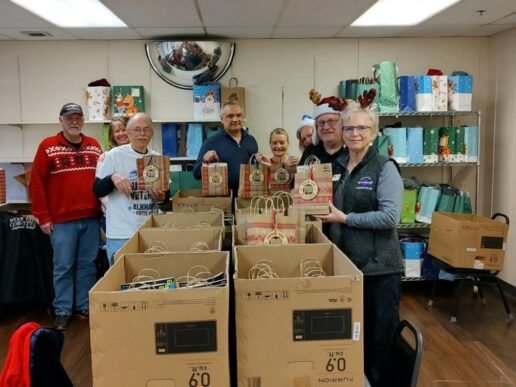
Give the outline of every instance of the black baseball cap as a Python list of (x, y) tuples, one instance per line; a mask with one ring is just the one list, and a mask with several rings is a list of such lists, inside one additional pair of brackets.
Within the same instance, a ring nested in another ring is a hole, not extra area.
[(81, 106), (77, 104), (73, 103), (67, 103), (61, 108), (60, 112), (60, 116), (65, 116), (67, 115), (76, 113), (77, 114), (83, 115), (83, 111)]

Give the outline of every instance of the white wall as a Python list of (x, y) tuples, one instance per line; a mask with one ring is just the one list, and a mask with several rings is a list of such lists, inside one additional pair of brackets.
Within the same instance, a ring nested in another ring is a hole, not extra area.
[(514, 197), (516, 190), (516, 101), (515, 95), (516, 80), (516, 29), (513, 30), (500, 34), (490, 39), (489, 44), (489, 69), (490, 67), (488, 118), (493, 124), (493, 155), (492, 178), (493, 184), (491, 213), (500, 212), (509, 216), (513, 223), (509, 230), (509, 234), (504, 271), (499, 276), (516, 287), (516, 229), (514, 225), (516, 218), (516, 203)]

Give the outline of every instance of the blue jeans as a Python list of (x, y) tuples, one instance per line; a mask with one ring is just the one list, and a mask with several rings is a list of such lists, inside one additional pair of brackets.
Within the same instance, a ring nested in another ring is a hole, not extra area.
[(75, 310), (88, 310), (88, 292), (95, 283), (96, 279), (96, 268), (95, 261), (98, 253), (100, 234), (100, 226), (98, 217), (53, 224), (53, 230), (51, 234), (51, 241), (54, 252), (53, 259), (54, 270), (53, 277), (55, 296), (53, 304), (56, 315), (71, 315), (75, 301)]
[(106, 251), (108, 259), (108, 260), (111, 266), (114, 262), (114, 258), (113, 256), (129, 239), (130, 238), (124, 239), (115, 239), (107, 238), (106, 243)]

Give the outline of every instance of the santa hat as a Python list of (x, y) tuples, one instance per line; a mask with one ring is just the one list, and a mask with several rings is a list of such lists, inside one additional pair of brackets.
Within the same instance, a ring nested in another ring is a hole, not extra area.
[(302, 120), (299, 122), (296, 134), (297, 138), (300, 139), (301, 131), (301, 129), (308, 126), (314, 128), (315, 124), (315, 120), (310, 117), (312, 116), (307, 115), (303, 115)]
[[(347, 105), (347, 101), (343, 98), (331, 97), (322, 98), (322, 96), (319, 92), (312, 88), (309, 93), (309, 97), (312, 102), (316, 105), (314, 108), (314, 114), (313, 116), (315, 121), (321, 115), (330, 113), (333, 114), (340, 114), (344, 109)], [(318, 145), (319, 139), (317, 134), (317, 130), (313, 130), (312, 141), (314, 145)]]

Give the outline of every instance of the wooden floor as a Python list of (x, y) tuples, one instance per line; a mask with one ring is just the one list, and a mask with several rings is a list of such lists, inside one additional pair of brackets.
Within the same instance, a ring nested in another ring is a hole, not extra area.
[[(507, 323), (504, 309), (496, 289), (490, 286), (485, 287), (486, 304), (482, 305), (478, 298), (473, 298), (471, 288), (467, 286), (463, 289), (457, 323), (453, 324), (449, 321), (453, 308), (453, 296), (457, 284), (441, 282), (433, 308), (427, 306), (430, 290), (430, 283), (404, 283), (403, 288), (401, 310), (402, 318), (411, 320), (422, 332), (424, 339), (424, 354), (417, 387), (477, 387), (516, 386), (516, 320), (511, 324)], [(73, 320), (69, 330), (65, 331), (65, 343), (62, 355), (62, 361), (76, 387), (89, 387), (92, 382), (88, 322), (83, 320)], [(9, 338), (19, 325), (27, 321), (35, 321), (48, 326), (51, 322), (42, 307), (18, 308), (9, 307), (0, 311), (0, 365), (4, 362)], [(508, 297), (512, 311), (516, 316), (516, 299)]]

